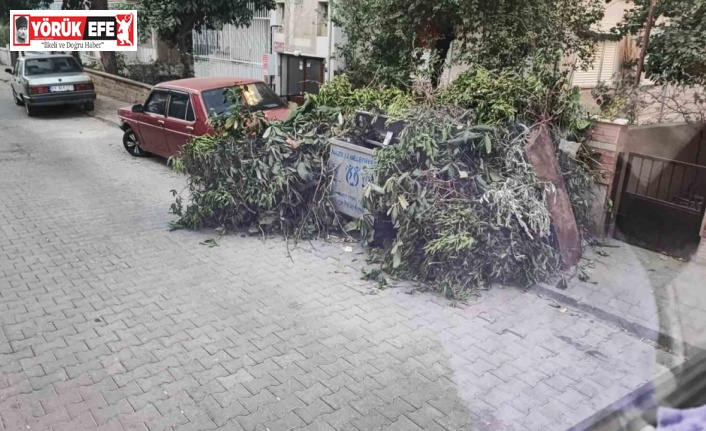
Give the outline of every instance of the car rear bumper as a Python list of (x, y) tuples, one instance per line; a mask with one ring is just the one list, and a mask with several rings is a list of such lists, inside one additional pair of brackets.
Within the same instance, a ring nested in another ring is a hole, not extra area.
[(93, 101), (96, 99), (96, 93), (93, 91), (80, 91), (76, 92), (54, 93), (28, 96), (24, 96), (25, 103), (27, 103), (31, 106), (51, 106), (69, 104), (80, 104)]

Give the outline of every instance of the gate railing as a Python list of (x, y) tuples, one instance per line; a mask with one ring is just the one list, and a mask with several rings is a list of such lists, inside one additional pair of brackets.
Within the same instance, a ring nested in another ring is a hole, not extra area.
[(706, 167), (689, 163), (634, 153), (630, 153), (628, 159), (627, 173), (625, 183), (624, 193), (643, 199), (674, 207), (699, 214), (703, 214), (706, 207), (706, 197), (703, 192), (706, 188)]
[(220, 75), (250, 78), (263, 78), (263, 54), (269, 53), (269, 40), (270, 20), (268, 11), (253, 10), (253, 19), (249, 27), (236, 27), (232, 25), (225, 25), (219, 30), (206, 30), (193, 34), (194, 64), (196, 76), (215, 76)]

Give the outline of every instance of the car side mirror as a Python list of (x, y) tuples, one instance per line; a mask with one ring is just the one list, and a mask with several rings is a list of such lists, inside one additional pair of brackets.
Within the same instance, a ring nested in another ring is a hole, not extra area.
[(137, 105), (133, 105), (131, 111), (134, 113), (143, 113), (144, 111), (144, 106), (141, 104), (135, 104)]
[(13, 73), (13, 69), (9, 68), (6, 68), (4, 71), (9, 74), (13, 74), (14, 72)]

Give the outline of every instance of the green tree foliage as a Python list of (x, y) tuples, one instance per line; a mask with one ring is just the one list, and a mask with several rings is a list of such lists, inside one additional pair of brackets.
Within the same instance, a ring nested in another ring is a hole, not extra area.
[(412, 107), (415, 101), (411, 94), (403, 91), (396, 87), (375, 88), (371, 87), (362, 87), (354, 89), (347, 75), (343, 74), (336, 77), (321, 87), (319, 93), (308, 95), (309, 100), (320, 106), (330, 106), (342, 108), (345, 113), (351, 113), (357, 110), (363, 110), (375, 113), (383, 113), (393, 116), (399, 116)]
[(237, 26), (249, 26), (253, 17), (251, 6), (258, 10), (274, 9), (274, 0), (142, 0), (139, 7), (140, 17), (138, 24), (147, 29), (152, 28), (156, 30), (160, 38), (179, 50), (184, 68), (183, 73), (185, 77), (193, 75), (192, 40), (192, 32), (204, 29), (214, 29), (226, 24), (231, 24)]
[(0, 3), (0, 22), (9, 22), (10, 14), (10, 10), (28, 10), (44, 8), (48, 7), (54, 0), (2, 0)]
[(348, 65), (352, 81), (357, 84), (375, 82), (403, 87), (408, 85), (411, 76), (417, 74), (430, 78), (433, 84), (437, 85), (452, 42), (455, 40), (453, 57), (456, 62), (473, 63), (489, 68), (523, 68), (539, 54), (550, 62), (558, 62), (563, 55), (577, 54), (586, 62), (590, 61), (596, 36), (591, 28), (601, 20), (604, 9), (601, 0), (441, 0), (432, 2), (425, 0), (336, 0), (335, 20), (346, 32), (349, 41), (341, 47), (341, 55)]
[[(685, 85), (706, 84), (706, 0), (661, 0), (657, 2), (655, 11), (656, 23), (652, 30), (649, 42), (645, 71), (648, 78), (660, 83), (670, 82)], [(625, 20), (616, 30), (623, 35), (629, 34), (640, 35), (647, 22), (650, 0), (636, 0), (634, 8), (626, 13)]]
[(463, 73), (451, 84), (439, 92), (438, 97), (442, 102), (472, 110), (479, 124), (503, 124), (517, 121), (529, 124), (540, 122), (549, 123), (555, 126), (556, 131), (563, 133), (563, 137), (580, 138), (591, 124), (580, 101), (580, 89), (570, 84), (567, 72), (556, 73), (544, 64), (541, 58), (533, 60), (535, 66), (520, 73), (509, 69), (491, 70), (481, 67), (473, 67)]

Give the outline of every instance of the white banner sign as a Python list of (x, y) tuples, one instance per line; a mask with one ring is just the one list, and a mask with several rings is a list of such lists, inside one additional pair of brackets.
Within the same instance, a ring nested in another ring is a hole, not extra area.
[(133, 10), (80, 10), (76, 11), (62, 10), (16, 10), (11, 12), (11, 51), (137, 51), (137, 12)]

